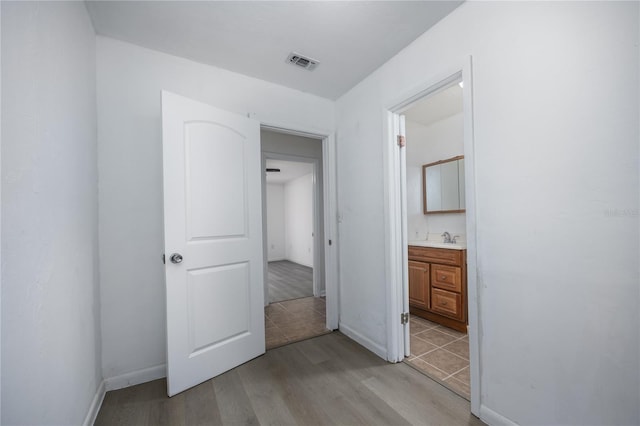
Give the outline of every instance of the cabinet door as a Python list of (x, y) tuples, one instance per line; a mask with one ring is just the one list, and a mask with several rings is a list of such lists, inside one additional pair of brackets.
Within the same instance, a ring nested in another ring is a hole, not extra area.
[(414, 306), (418, 308), (426, 310), (429, 309), (429, 299), (430, 295), (429, 288), (429, 264), (421, 262), (410, 261), (408, 262), (409, 272), (409, 300), (410, 306)]

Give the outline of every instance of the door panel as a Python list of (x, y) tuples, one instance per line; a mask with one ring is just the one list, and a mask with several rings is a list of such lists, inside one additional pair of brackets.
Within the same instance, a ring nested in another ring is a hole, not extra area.
[[(185, 124), (187, 191), (188, 234), (191, 240), (235, 236), (244, 236), (246, 232), (246, 199), (242, 196), (245, 192), (245, 172), (244, 168), (245, 146), (246, 142), (244, 136), (227, 127), (212, 122), (191, 122)], [(216, 186), (215, 182), (225, 182)], [(222, 204), (219, 200), (226, 200)]]
[[(261, 172), (259, 122), (167, 92), (162, 92), (164, 195), (167, 315), (167, 387), (170, 396), (196, 385), (264, 353), (263, 270), (261, 200)], [(183, 255), (180, 263), (170, 262), (173, 252)]]
[[(249, 289), (248, 263), (239, 264), (189, 271), (188, 276), (189, 306), (188, 304), (190, 346), (192, 351), (191, 355), (196, 352), (212, 346), (225, 343), (228, 339), (234, 339), (249, 331), (249, 313), (248, 309)], [(228, 319), (227, 321), (219, 321), (220, 317)], [(224, 298), (219, 296), (223, 294)]]

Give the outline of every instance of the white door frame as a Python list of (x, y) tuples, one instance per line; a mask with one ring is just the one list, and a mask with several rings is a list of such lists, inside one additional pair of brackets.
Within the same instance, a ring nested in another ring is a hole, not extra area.
[[(339, 296), (338, 267), (337, 202), (335, 144), (335, 136), (333, 132), (318, 131), (317, 129), (305, 129), (294, 125), (261, 121), (261, 129), (287, 134), (322, 140), (323, 194), (324, 241), (322, 241), (324, 248), (324, 270), (326, 305), (326, 327), (330, 330), (338, 330), (339, 318)], [(263, 214), (263, 227), (266, 227), (266, 214)], [(265, 251), (265, 273), (266, 275), (267, 256)], [(264, 213), (266, 207), (262, 206)], [(316, 255), (314, 252), (314, 262)]]
[[(285, 154), (266, 151), (262, 151), (262, 169), (266, 170), (266, 161), (270, 159), (302, 163), (312, 164), (313, 168), (312, 173), (312, 196), (313, 246), (313, 268), (312, 272), (313, 286), (313, 293), (314, 297), (324, 296), (319, 290), (320, 280), (320, 254), (323, 247), (323, 239), (320, 238), (320, 225), (321, 213), (319, 208), (321, 199), (321, 195), (317, 188), (318, 180), (318, 170), (320, 166), (320, 162), (318, 158)], [(269, 274), (266, 269), (268, 262), (268, 244), (266, 222), (267, 224), (266, 196), (266, 178), (263, 178), (263, 185), (262, 189), (263, 197), (263, 241), (264, 250), (265, 274)], [(265, 306), (269, 304), (268, 293), (268, 275), (265, 275), (264, 285), (265, 289)]]
[(477, 251), (475, 157), (474, 144), (472, 57), (468, 56), (465, 61), (448, 67), (436, 78), (431, 79), (388, 104), (384, 125), (387, 142), (384, 149), (385, 185), (385, 238), (387, 242), (385, 252), (389, 267), (387, 269), (387, 350), (389, 361), (398, 362), (404, 360), (407, 328), (400, 323), (400, 313), (408, 311), (408, 289), (406, 215), (406, 197), (402, 196), (406, 183), (402, 178), (404, 167), (404, 154), (396, 143), (396, 133), (399, 129), (399, 114), (415, 101), (444, 87), (461, 78), (464, 82), (463, 91), (463, 104), (466, 210), (467, 254), (467, 278), (471, 387), (471, 411), (475, 416), (480, 416), (480, 390), (481, 386), (480, 355), (480, 319), (477, 281)]

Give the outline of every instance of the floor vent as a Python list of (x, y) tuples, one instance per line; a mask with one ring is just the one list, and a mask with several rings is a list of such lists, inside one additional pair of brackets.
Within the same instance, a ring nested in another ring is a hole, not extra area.
[(287, 57), (287, 62), (297, 66), (301, 67), (310, 71), (314, 70), (319, 64), (319, 61), (309, 58), (294, 52), (293, 52)]

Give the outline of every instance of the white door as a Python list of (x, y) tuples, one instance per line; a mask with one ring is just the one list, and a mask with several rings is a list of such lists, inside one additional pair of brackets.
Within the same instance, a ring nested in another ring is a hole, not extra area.
[[(403, 138), (405, 142), (398, 150), (399, 157), (398, 160), (400, 176), (400, 189), (399, 193), (400, 197), (400, 202), (401, 234), (402, 242), (408, 242), (407, 225), (407, 199), (406, 184), (407, 180), (406, 173), (406, 117), (403, 115), (398, 115), (397, 128), (397, 134)], [(409, 313), (408, 255), (408, 246), (402, 243), (402, 258), (401, 263), (403, 270), (402, 274), (403, 278), (402, 293), (402, 313)], [(401, 332), (401, 338), (404, 342), (404, 356), (410, 356), (410, 324), (406, 323)], [(405, 358), (400, 355), (400, 359)]]
[(167, 326), (167, 374), (168, 396), (173, 395), (218, 375), (265, 352), (261, 199), (261, 164), (259, 123), (242, 116), (223, 111), (196, 101), (164, 91), (162, 97), (165, 251)]

